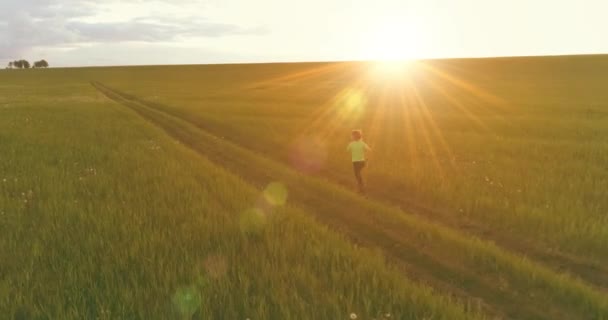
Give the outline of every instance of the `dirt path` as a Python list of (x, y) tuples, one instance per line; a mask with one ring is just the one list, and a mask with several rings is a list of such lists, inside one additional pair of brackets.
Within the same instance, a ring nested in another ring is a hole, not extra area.
[[(387, 193), (382, 190), (374, 190), (373, 185), (367, 189), (370, 197), (391, 205), (399, 207), (408, 212), (430, 221), (444, 225), (448, 227), (495, 243), (501, 247), (549, 266), (557, 271), (568, 273), (603, 291), (608, 293), (608, 262), (592, 260), (583, 255), (561, 252), (554, 248), (549, 248), (534, 240), (519, 235), (510, 230), (501, 229), (486, 225), (473, 219), (466, 219), (461, 216), (450, 213), (449, 210), (440, 210), (423, 205), (405, 197), (398, 193)], [(152, 108), (180, 119), (208, 132), (203, 120), (197, 121), (177, 109), (168, 107), (161, 104), (152, 103), (121, 93), (125, 97), (132, 99)], [(321, 174), (326, 178), (335, 183), (348, 188), (352, 185), (352, 181), (333, 172), (325, 171)], [(272, 159), (285, 163), (284, 159)], [(238, 144), (238, 142), (232, 141), (232, 143)]]
[[(554, 248), (548, 248), (537, 242), (518, 235), (509, 230), (490, 227), (472, 219), (465, 219), (458, 215), (452, 214), (445, 210), (439, 210), (435, 208), (431, 208), (406, 198), (398, 193), (388, 193), (375, 189), (371, 186), (368, 191), (370, 197), (400, 208), (407, 212), (428, 220), (495, 243), (501, 247), (549, 266), (557, 271), (568, 273), (603, 291), (608, 293), (608, 264), (592, 260), (582, 255), (564, 253)], [(124, 97), (143, 104), (147, 106), (185, 121), (209, 133), (201, 121), (195, 121), (187, 115), (174, 108), (170, 108), (161, 104), (147, 102), (141, 100), (136, 97), (120, 93)], [(325, 171), (322, 176), (333, 182), (348, 188), (353, 182), (333, 172)], [(273, 159), (282, 163), (282, 159)]]
[(475, 259), (471, 259), (464, 243), (480, 240), (462, 240), (462, 245), (454, 241), (452, 250), (445, 248), (451, 244), (429, 234), (412, 229), (412, 223), (398, 217), (405, 214), (394, 208), (388, 207), (380, 203), (363, 199), (341, 188), (333, 187), (319, 179), (304, 176), (284, 165), (214, 136), (184, 119), (162, 111), (130, 95), (124, 94), (94, 82), (96, 88), (111, 99), (130, 108), (177, 140), (221, 166), (239, 175), (252, 184), (263, 185), (271, 181), (281, 181), (288, 187), (291, 202), (315, 215), (318, 220), (345, 234), (355, 242), (369, 247), (381, 249), (391, 261), (401, 268), (411, 278), (430, 285), (445, 293), (453, 295), (471, 305), (477, 306), (485, 313), (494, 317), (520, 319), (603, 319), (603, 306), (599, 307), (602, 314), (591, 315), (585, 307), (566, 303), (562, 300), (559, 292), (555, 292), (545, 284), (531, 283), (515, 275), (493, 271), (475, 264)]

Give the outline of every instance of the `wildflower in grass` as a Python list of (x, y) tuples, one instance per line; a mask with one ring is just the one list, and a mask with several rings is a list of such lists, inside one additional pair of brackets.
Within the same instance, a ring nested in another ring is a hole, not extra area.
[(355, 313), (351, 313), (350, 315), (350, 319), (357, 319), (357, 315)]

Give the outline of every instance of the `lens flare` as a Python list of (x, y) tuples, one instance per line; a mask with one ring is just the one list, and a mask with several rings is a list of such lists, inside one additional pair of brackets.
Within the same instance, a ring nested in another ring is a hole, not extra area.
[(337, 114), (336, 120), (347, 121), (345, 122), (353, 121), (357, 120), (362, 114), (364, 112), (368, 102), (367, 97), (364, 92), (358, 89), (354, 88), (346, 88), (335, 98), (334, 108), (336, 108)]
[(199, 291), (195, 286), (179, 287), (173, 296), (172, 301), (173, 305), (175, 309), (180, 315), (184, 319), (190, 319), (198, 310), (201, 306), (201, 301), (202, 299)]
[(263, 192), (264, 197), (268, 203), (274, 206), (281, 206), (285, 205), (288, 196), (288, 192), (286, 187), (282, 183), (278, 182), (272, 182), (267, 186)]
[(323, 139), (317, 136), (302, 136), (294, 141), (291, 145), (290, 155), (290, 162), (292, 166), (301, 172), (309, 174), (318, 172), (323, 168), (326, 162), (328, 154), (327, 150), (327, 146)]
[(358, 90), (354, 89), (348, 89), (345, 93), (343, 100), (344, 107), (349, 109), (352, 110), (358, 110), (364, 107), (366, 103), (367, 102), (364, 94)]

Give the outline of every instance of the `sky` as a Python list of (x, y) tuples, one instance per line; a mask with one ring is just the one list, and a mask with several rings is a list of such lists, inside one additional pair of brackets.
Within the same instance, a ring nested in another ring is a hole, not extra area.
[(545, 55), (608, 53), (608, 0), (308, 0), (8, 0), (0, 0), (0, 67), (15, 59), (39, 60), (44, 58), (53, 66), (81, 66), (258, 62), (360, 60)]

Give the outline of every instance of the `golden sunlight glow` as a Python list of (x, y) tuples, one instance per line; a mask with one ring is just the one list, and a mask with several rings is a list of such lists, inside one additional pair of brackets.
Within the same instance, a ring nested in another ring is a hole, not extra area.
[[(385, 46), (378, 45), (368, 52), (378, 52), (374, 57), (368, 56), (368, 63), (336, 63), (311, 65), (278, 75), (255, 84), (247, 89), (286, 90), (283, 83), (296, 83), (302, 88), (308, 86), (309, 93), (316, 94), (317, 90), (326, 93), (326, 101), (313, 109), (310, 124), (300, 128), (299, 138), (292, 145), (291, 164), (299, 171), (309, 174), (323, 170), (327, 164), (330, 141), (346, 140), (349, 132), (354, 128), (362, 128), (372, 144), (376, 141), (385, 145), (406, 145), (402, 148), (386, 150), (386, 154), (399, 152), (397, 157), (406, 160), (397, 163), (392, 160), (388, 162), (386, 174), (390, 175), (400, 170), (415, 170), (419, 167), (430, 165), (437, 173), (438, 179), (447, 179), (451, 169), (456, 167), (457, 154), (450, 146), (441, 125), (444, 120), (445, 109), (460, 114), (478, 129), (492, 133), (489, 127), (476, 114), (475, 110), (500, 110), (509, 106), (508, 102), (450, 69), (432, 61), (416, 60), (413, 49), (416, 45), (415, 29), (411, 29), (409, 41), (401, 37), (408, 32), (402, 32), (404, 27), (400, 28), (394, 27), (383, 27), (383, 38), (376, 43), (388, 42)], [(399, 44), (399, 39), (409, 46)], [(313, 83), (323, 84), (313, 88)], [(385, 54), (383, 50), (395, 50)], [(421, 41), (426, 38), (421, 32)], [(495, 119), (501, 120), (498, 112)]]
[(367, 101), (366, 95), (360, 90), (350, 87), (352, 88), (346, 88), (340, 93), (335, 97), (335, 101), (334, 106), (337, 112), (335, 116), (342, 121), (352, 121), (358, 119), (362, 114), (364, 112)]
[(380, 60), (372, 63), (371, 68), (372, 77), (377, 78), (383, 79), (390, 80), (407, 75), (411, 70), (416, 62), (413, 60)]
[(405, 61), (419, 58), (419, 52), (417, 52), (417, 44), (422, 40), (414, 19), (402, 19), (388, 20), (380, 23), (363, 37), (363, 46), (362, 53), (365, 59), (379, 61)]
[(407, 75), (411, 70), (415, 63), (415, 59), (420, 57), (420, 53), (416, 50), (423, 40), (422, 35), (417, 27), (418, 22), (414, 19), (400, 17), (399, 19), (388, 19), (378, 22), (367, 34), (363, 36), (363, 44), (362, 55), (364, 59), (373, 61), (370, 68), (372, 78), (383, 80), (394, 80), (399, 77)]

